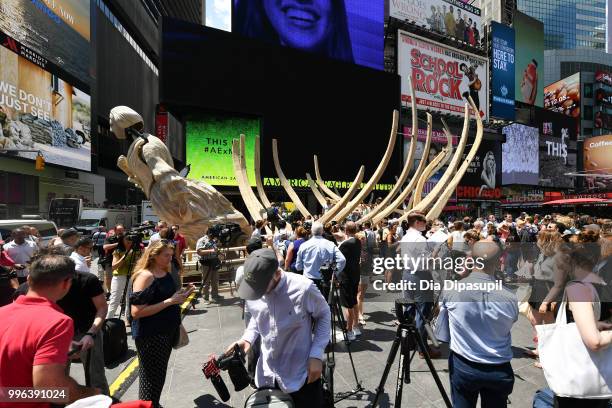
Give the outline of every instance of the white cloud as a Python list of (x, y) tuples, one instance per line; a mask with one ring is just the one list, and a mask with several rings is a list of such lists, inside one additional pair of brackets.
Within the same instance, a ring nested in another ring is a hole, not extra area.
[(206, 0), (206, 25), (212, 27), (229, 31), (231, 31), (231, 0)]

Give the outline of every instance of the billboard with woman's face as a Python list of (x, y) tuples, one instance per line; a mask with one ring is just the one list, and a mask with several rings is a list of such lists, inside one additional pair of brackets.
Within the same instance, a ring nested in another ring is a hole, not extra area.
[(233, 32), (272, 43), (322, 55), (331, 58), (382, 70), (384, 66), (383, 54), (384, 42), (384, 2), (380, 0), (315, 0), (306, 2), (298, 0), (234, 0), (234, 8), (232, 26)]

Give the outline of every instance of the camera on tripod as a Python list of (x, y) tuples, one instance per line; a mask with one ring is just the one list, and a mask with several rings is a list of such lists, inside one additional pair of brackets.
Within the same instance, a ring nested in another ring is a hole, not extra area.
[(227, 401), (230, 397), (229, 392), (220, 374), (220, 371), (227, 371), (234, 386), (235, 391), (241, 391), (249, 385), (251, 380), (245, 368), (245, 356), (241, 348), (236, 343), (231, 353), (219, 355), (218, 357), (211, 356), (207, 362), (203, 365), (202, 370), (206, 378), (211, 380), (222, 401)]
[(228, 246), (230, 242), (240, 235), (242, 233), (241, 229), (239, 225), (235, 223), (227, 223), (223, 224), (215, 224), (208, 228), (207, 233), (210, 239), (216, 240), (223, 246)]
[(413, 325), (416, 323), (416, 308), (412, 307), (410, 308), (406, 307), (415, 304), (414, 300), (409, 300), (404, 298), (395, 298), (395, 311), (397, 320), (402, 324)]

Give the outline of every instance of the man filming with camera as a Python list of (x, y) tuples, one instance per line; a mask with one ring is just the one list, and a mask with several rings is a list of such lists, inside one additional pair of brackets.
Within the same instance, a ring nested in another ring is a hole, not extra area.
[(324, 349), (329, 341), (329, 335), (331, 328), (331, 313), (326, 301), (311, 280), (297, 274), (285, 272), (279, 268), (278, 260), (274, 250), (266, 248), (252, 252), (244, 263), (244, 278), (238, 290), (239, 295), (247, 301), (246, 306), (252, 317), (241, 339), (229, 347), (226, 353), (231, 353), (236, 343), (246, 353), (257, 338), (261, 337), (261, 356), (257, 365), (255, 382), (258, 388), (278, 388), (292, 397), (295, 407), (320, 407), (323, 403), (323, 395), (321, 379)]

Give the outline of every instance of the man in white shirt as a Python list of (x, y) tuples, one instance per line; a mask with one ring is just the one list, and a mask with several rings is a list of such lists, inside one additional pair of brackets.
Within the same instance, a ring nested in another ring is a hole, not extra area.
[(168, 227), (168, 224), (164, 221), (159, 221), (155, 229), (156, 233), (151, 236), (149, 240), (149, 244), (154, 243), (152, 242), (160, 241), (161, 239), (159, 232), (163, 229)]
[[(27, 265), (34, 254), (38, 249), (37, 245), (31, 241), (26, 240), (26, 232), (20, 228), (12, 231), (11, 236), (13, 240), (3, 246), (3, 247), (7, 254), (16, 264)], [(25, 269), (17, 270), (18, 280), (20, 284), (26, 281), (26, 279), (29, 274), (29, 269), (26, 265)]]
[[(414, 282), (415, 290), (404, 290), (403, 293), (404, 298), (414, 301), (414, 304), (408, 306), (405, 312), (414, 316), (416, 321), (416, 326), (420, 333), (425, 343), (427, 342), (427, 334), (425, 329), (425, 325), (433, 307), (433, 290), (420, 290), (420, 282), (425, 280), (430, 282), (433, 278), (431, 272), (427, 269), (426, 260), (430, 255), (426, 239), (423, 235), (423, 231), (425, 231), (427, 222), (424, 214), (415, 210), (407, 216), (408, 228), (400, 243), (401, 253), (404, 262), (407, 258), (406, 268), (403, 272), (403, 280), (409, 282)], [(439, 351), (428, 347), (427, 351), (433, 359), (441, 356)], [(425, 350), (420, 350), (419, 357), (424, 358)]]
[(311, 280), (298, 274), (284, 272), (279, 268), (277, 256), (272, 249), (265, 248), (256, 251), (249, 255), (244, 264), (244, 278), (238, 290), (240, 297), (247, 300), (246, 306), (252, 317), (241, 339), (228, 348), (229, 353), (237, 343), (246, 353), (257, 338), (261, 338), (261, 356), (257, 365), (255, 381), (258, 388), (278, 388), (291, 395), (295, 408), (323, 407), (323, 399), (321, 377), (324, 350), (329, 341), (329, 335), (331, 328), (331, 313), (326, 301)]
[(93, 239), (86, 237), (82, 237), (76, 242), (75, 248), (70, 257), (75, 263), (75, 270), (87, 273), (91, 273), (90, 266), (91, 268), (91, 260), (92, 262), (91, 254), (93, 246)]

